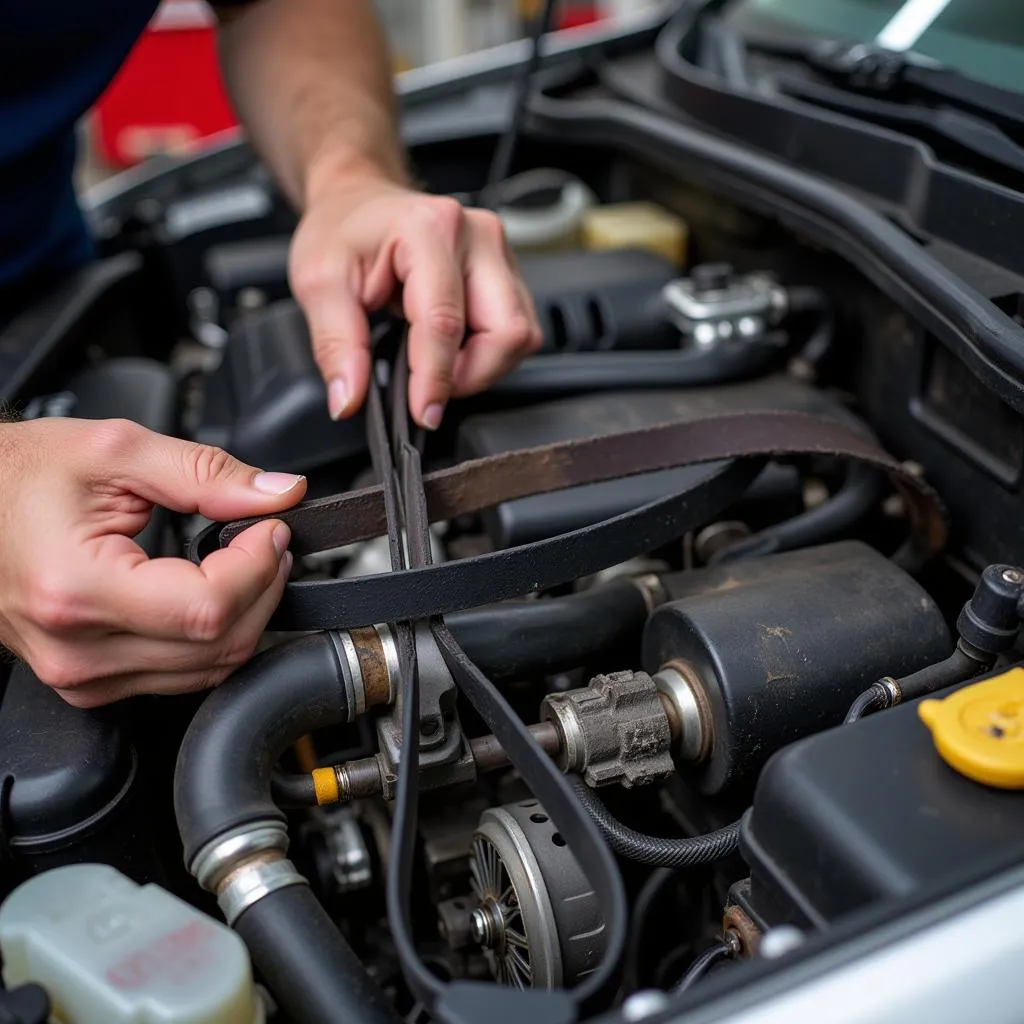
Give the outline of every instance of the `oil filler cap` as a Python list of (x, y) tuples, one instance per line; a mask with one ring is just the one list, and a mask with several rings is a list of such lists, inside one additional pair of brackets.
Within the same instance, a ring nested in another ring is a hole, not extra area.
[(919, 704), (919, 716), (931, 731), (937, 751), (953, 769), (979, 783), (1004, 789), (1024, 789), (1024, 669), (1016, 668), (1001, 675), (962, 689), (942, 700), (930, 699)]

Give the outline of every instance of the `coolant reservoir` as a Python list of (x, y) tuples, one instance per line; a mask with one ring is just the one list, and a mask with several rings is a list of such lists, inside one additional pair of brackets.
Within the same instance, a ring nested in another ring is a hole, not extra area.
[(48, 990), (53, 1006), (53, 1020), (67, 1024), (262, 1024), (266, 1011), (255, 988), (247, 952), (241, 939), (231, 930), (153, 884), (140, 886), (106, 865), (84, 864), (50, 870), (19, 886), (0, 907), (0, 952), (3, 958), (3, 980), (9, 988), (33, 981)]
[(688, 226), (684, 220), (657, 204), (637, 201), (595, 206), (584, 213), (581, 231), (583, 247), (590, 250), (639, 249), (654, 252), (681, 268), (686, 263), (688, 244)]

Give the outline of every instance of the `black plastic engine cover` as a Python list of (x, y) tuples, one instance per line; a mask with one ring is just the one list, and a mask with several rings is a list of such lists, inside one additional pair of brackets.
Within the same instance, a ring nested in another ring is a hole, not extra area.
[(0, 837), (0, 894), (26, 877), (52, 867), (87, 861), (110, 863), (139, 881), (152, 880), (155, 863), (145, 814), (135, 799), (138, 772), (136, 753), (110, 711), (91, 711), (73, 707), (21, 665), (15, 667), (0, 694)]
[(762, 772), (752, 809), (742, 828), (741, 851), (751, 869), (749, 905), (766, 924), (789, 923), (820, 928), (846, 915), (882, 901), (970, 885), (1024, 862), (1024, 792), (1002, 791), (973, 782), (950, 768), (935, 750), (930, 732), (917, 716), (917, 700), (804, 740), (775, 755)]
[[(855, 425), (858, 421), (825, 394), (786, 377), (775, 377), (724, 386), (670, 391), (605, 393), (470, 417), (460, 426), (457, 445), (459, 459), (474, 458), (541, 444), (603, 435), (680, 419), (739, 412), (798, 411), (825, 414)], [(492, 543), (499, 547), (518, 545), (599, 522), (687, 488), (708, 471), (706, 467), (690, 467), (647, 474), (541, 495), (500, 505), (484, 514), (484, 523)], [(797, 471), (772, 464), (767, 467), (748, 494), (750, 502), (775, 506), (766, 510), (781, 517), (802, 512)]]
[(365, 429), (362, 414), (335, 424), (328, 415), (326, 389), (312, 354), (306, 321), (294, 302), (285, 300), (236, 320), (223, 354), (223, 360), (207, 382), (205, 406), (197, 440), (223, 448), (243, 461), (267, 470), (304, 472), (333, 460), (357, 454), (365, 449)]
[[(179, 386), (175, 376), (167, 366), (150, 359), (125, 357), (111, 359), (87, 368), (70, 379), (59, 392), (34, 397), (24, 406), (23, 415), (26, 420), (54, 416), (71, 416), (82, 419), (127, 419), (160, 434), (175, 436), (180, 428)], [(154, 507), (149, 523), (134, 539), (149, 556), (155, 557), (164, 553), (165, 531), (170, 518), (167, 509)]]
[(533, 299), (544, 336), (543, 351), (627, 350), (679, 348), (679, 332), (668, 319), (666, 305), (661, 295), (664, 286), (680, 276), (677, 268), (669, 261), (653, 253), (633, 250), (581, 251), (521, 256), (519, 260), (522, 277)]

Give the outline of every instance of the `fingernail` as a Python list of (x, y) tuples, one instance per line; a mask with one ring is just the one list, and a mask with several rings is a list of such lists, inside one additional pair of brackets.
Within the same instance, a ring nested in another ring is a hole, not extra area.
[(282, 564), (286, 576), (289, 576), (294, 563), (294, 559), (293, 554), (289, 551), (287, 551), (282, 560)]
[(290, 538), (290, 530), (285, 524), (281, 523), (274, 528), (272, 535), (272, 542), (276, 553), (279, 559), (285, 555)]
[(271, 472), (261, 472), (253, 478), (252, 484), (254, 488), (266, 494), (277, 496), (285, 494), (300, 484), (304, 478), (300, 475)]
[(435, 403), (428, 406), (425, 410), (423, 416), (423, 426), (430, 430), (437, 430), (440, 425), (443, 416), (444, 406), (439, 403)]
[(346, 409), (349, 401), (349, 391), (348, 386), (344, 378), (339, 377), (331, 380), (328, 387), (328, 407), (331, 418), (335, 420), (339, 419)]

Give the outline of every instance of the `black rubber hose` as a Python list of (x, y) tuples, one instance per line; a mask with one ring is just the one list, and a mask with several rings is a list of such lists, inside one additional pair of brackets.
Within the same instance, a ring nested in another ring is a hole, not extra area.
[(835, 494), (818, 506), (723, 549), (710, 560), (709, 564), (714, 565), (815, 545), (836, 537), (856, 524), (876, 506), (886, 491), (887, 483), (885, 475), (871, 467), (851, 464), (845, 481)]
[(562, 671), (638, 644), (649, 610), (641, 590), (629, 580), (621, 579), (580, 593), (546, 600), (508, 602), (453, 614), (445, 618), (448, 627), (470, 659), (492, 680), (500, 681)]
[(491, 387), (487, 394), (557, 397), (601, 391), (692, 387), (722, 383), (766, 372), (779, 358), (783, 348), (769, 336), (757, 339), (748, 339), (740, 343), (722, 345), (712, 350), (556, 353), (529, 358)]
[(271, 798), (271, 771), (283, 751), (305, 733), (350, 719), (347, 691), (352, 684), (347, 662), (333, 632), (315, 633), (272, 648), (252, 659), (206, 698), (187, 731), (179, 752), (175, 775), (175, 812), (188, 864), (206, 843), (233, 828), (263, 819), (286, 820)]
[(994, 661), (994, 657), (983, 661), (971, 656), (958, 645), (951, 656), (943, 661), (924, 668), (899, 680), (898, 684), (904, 701), (915, 699), (945, 687), (967, 680), (989, 668)]
[(283, 809), (293, 809), (315, 807), (318, 803), (312, 774), (306, 773), (287, 773), (276, 771), (272, 774), (271, 785), (272, 799), (277, 806)]
[[(207, 697), (192, 722), (180, 748), (174, 779), (176, 818), (189, 866), (205, 844), (239, 826), (270, 819), (285, 820), (271, 794), (271, 770), (284, 750), (306, 732), (350, 719), (351, 676), (335, 633), (315, 633), (272, 648), (254, 658)], [(317, 1024), (347, 1019), (362, 1024), (382, 1024), (399, 1019), (388, 1008), (358, 959), (306, 885), (294, 885), (261, 898), (241, 915), (235, 925), (277, 1000), (294, 1019)]]
[(707, 950), (695, 959), (681, 980), (673, 989), (673, 993), (679, 993), (687, 990), (706, 975), (716, 962), (733, 958), (733, 954), (731, 949), (720, 941)]
[(710, 864), (737, 853), (741, 823), (736, 822), (714, 832), (702, 836), (671, 839), (649, 836), (628, 828), (611, 815), (600, 800), (579, 776), (573, 776), (571, 782), (575, 793), (602, 833), (612, 850), (624, 858), (653, 866), (664, 867), (692, 867)]
[(270, 893), (241, 914), (234, 927), (244, 941), (263, 980), (292, 1020), (306, 1024), (336, 1024), (341, 1021), (357, 1024), (394, 1024), (401, 1019), (390, 1006), (309, 888), (304, 885), (293, 885)]
[[(995, 657), (983, 658), (975, 657), (958, 645), (951, 657), (894, 681), (900, 697), (897, 703), (922, 697), (937, 690), (963, 682), (987, 670), (995, 662)], [(849, 724), (877, 711), (885, 710), (893, 706), (894, 690), (881, 682), (876, 682), (856, 698), (846, 716), (843, 724)]]
[(886, 709), (890, 706), (888, 692), (882, 684), (875, 683), (857, 697), (851, 706), (844, 720), (844, 724), (850, 724), (877, 711)]

